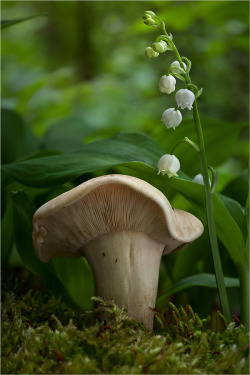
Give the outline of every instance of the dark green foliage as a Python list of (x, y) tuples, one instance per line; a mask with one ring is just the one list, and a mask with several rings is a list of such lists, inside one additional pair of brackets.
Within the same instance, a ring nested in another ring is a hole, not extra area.
[(15, 111), (3, 108), (1, 110), (1, 130), (2, 134), (1, 141), (1, 147), (2, 163), (4, 164), (13, 162), (22, 157), (37, 150), (39, 146), (39, 142), (21, 116), (16, 113)]
[[(54, 374), (88, 374), (92, 373), (139, 374), (209, 374), (215, 373), (242, 374), (248, 373), (248, 347), (249, 337), (243, 326), (236, 327), (232, 322), (226, 327), (222, 316), (217, 316), (217, 324), (215, 332), (209, 329), (211, 325), (210, 319), (200, 319), (198, 315), (193, 312), (190, 306), (178, 308), (171, 303), (166, 313), (155, 309), (155, 326), (153, 334), (146, 332), (143, 326), (128, 318), (125, 310), (118, 309), (114, 303), (97, 299), (98, 307), (92, 312), (76, 312), (68, 308), (57, 299), (30, 292), (18, 298), (16, 294), (8, 292), (3, 294), (2, 319), (2, 374), (23, 374), (27, 373)], [(106, 321), (101, 321), (100, 316), (105, 311)]]
[[(235, 146), (241, 130), (248, 127), (248, 123), (235, 123), (215, 120), (215, 119), (202, 118), (202, 122), (205, 144), (207, 156), (208, 164), (216, 167), (227, 161), (235, 150)], [(197, 142), (197, 137), (194, 124), (193, 119), (184, 119), (181, 126), (177, 127), (174, 132), (168, 132), (167, 137), (165, 127), (157, 126), (152, 131), (152, 137), (162, 148), (170, 152), (175, 144), (186, 136), (192, 141)], [(185, 156), (182, 161), (181, 166), (182, 170), (186, 172), (193, 177), (200, 172), (200, 161), (197, 156), (197, 152), (190, 147), (190, 145), (184, 143), (176, 149), (175, 154), (179, 159), (185, 154)]]
[[(165, 176), (158, 176), (156, 168), (158, 159), (164, 153), (157, 144), (144, 134), (138, 133), (119, 133), (107, 139), (90, 143), (82, 147), (79, 151), (50, 155), (47, 151), (41, 152), (37, 155), (33, 155), (24, 160), (3, 166), (3, 170), (19, 183), (37, 188), (36, 189), (27, 187), (25, 190), (19, 185), (12, 195), (15, 211), (15, 243), (20, 257), (28, 268), (40, 276), (49, 288), (54, 288), (56, 295), (60, 294), (68, 299), (68, 293), (75, 302), (83, 308), (90, 308), (89, 299), (94, 293), (93, 286), (93, 278), (88, 266), (83, 260), (55, 259), (50, 264), (43, 264), (36, 258), (33, 248), (31, 235), (32, 231), (32, 217), (35, 211), (39, 206), (53, 197), (74, 186), (73, 180), (79, 178), (83, 181), (103, 169), (107, 172), (108, 168), (115, 168), (115, 174), (121, 167), (123, 173), (143, 178), (159, 189), (170, 199), (172, 194), (178, 192), (188, 200), (197, 216), (206, 226), (204, 198), (204, 187), (191, 181), (180, 171), (180, 178), (169, 179)], [(215, 219), (217, 227), (217, 233), (219, 237), (235, 263), (245, 264), (244, 240), (240, 225), (244, 219), (244, 212), (238, 203), (221, 195), (214, 194), (214, 203)], [(83, 285), (88, 285), (88, 289), (83, 294), (82, 289)], [(211, 286), (207, 280), (203, 281), (203, 285)], [(205, 236), (205, 247), (210, 246)], [(195, 262), (200, 256), (200, 250), (196, 255)], [(196, 273), (190, 270), (188, 277)], [(175, 286), (174, 280), (170, 288)], [(162, 289), (161, 294), (168, 291)], [(177, 208), (183, 208), (179, 203)], [(11, 184), (7, 187), (11, 191)], [(190, 286), (186, 282), (186, 287)]]
[[(42, 263), (36, 256), (33, 248), (32, 235), (32, 218), (36, 208), (34, 202), (25, 191), (21, 190), (12, 193), (15, 208), (14, 213), (15, 243), (20, 257), (27, 268), (37, 275), (41, 277), (46, 287), (49, 291), (57, 296), (62, 296), (65, 301), (76, 308), (79, 307), (87, 309), (92, 307), (90, 297), (94, 294), (93, 279), (92, 273), (85, 259), (79, 259), (75, 260), (58, 258), (49, 263)], [(88, 284), (88, 288), (82, 288)]]
[[(87, 144), (75, 152), (70, 152), (60, 155), (40, 157), (25, 160), (18, 163), (14, 163), (4, 166), (3, 170), (7, 172), (10, 176), (26, 186), (43, 187), (52, 187), (75, 179), (85, 173), (97, 171), (103, 169), (107, 169), (115, 166), (138, 161), (152, 168), (156, 168), (158, 160), (164, 152), (159, 146), (148, 137), (140, 133), (119, 133), (112, 137), (104, 140)], [(133, 164), (131, 168), (133, 171)]]
[(8, 27), (12, 26), (21, 22), (22, 22), (38, 17), (42, 15), (40, 14), (36, 15), (35, 15), (28, 17), (19, 19), (5, 20), (1, 20), (1, 29), (4, 29)]
[[(171, 287), (171, 288), (156, 300), (158, 304), (166, 299), (166, 297), (174, 294), (180, 291), (189, 287), (196, 286), (200, 286), (213, 288), (217, 288), (216, 280), (215, 275), (208, 274), (204, 274), (200, 273), (201, 274), (193, 275), (191, 276), (181, 280)], [(224, 281), (227, 288), (232, 287), (239, 287), (239, 280), (236, 278), (224, 278)]]

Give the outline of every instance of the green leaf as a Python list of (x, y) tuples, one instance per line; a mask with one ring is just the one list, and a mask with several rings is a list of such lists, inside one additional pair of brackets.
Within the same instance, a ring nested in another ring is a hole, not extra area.
[(249, 243), (249, 228), (250, 230), (249, 225), (249, 195), (248, 195), (246, 203), (246, 226), (247, 230), (246, 243), (246, 250), (248, 258), (248, 265), (249, 263), (250, 248)]
[(246, 202), (249, 190), (249, 183), (248, 172), (246, 168), (238, 177), (237, 177), (228, 183), (222, 192), (224, 195), (229, 197), (237, 201), (244, 207)]
[(1, 223), (1, 232), (2, 234), (1, 239), (1, 263), (3, 270), (7, 266), (11, 253), (12, 248), (14, 240), (13, 216), (13, 202), (10, 196), (9, 192), (6, 192), (5, 197), (5, 202), (2, 201), (2, 203), (5, 203), (5, 209), (4, 209), (2, 218)]
[[(25, 185), (37, 187), (46, 187), (58, 185), (72, 180), (86, 173), (119, 166), (127, 169), (128, 174), (134, 173), (154, 185), (168, 197), (171, 192), (178, 192), (195, 205), (199, 218), (206, 224), (205, 211), (205, 201), (204, 186), (181, 178), (169, 178), (165, 176), (157, 176), (155, 168), (159, 159), (164, 152), (149, 138), (143, 134), (135, 133), (130, 134), (120, 133), (115, 136), (105, 140), (91, 143), (83, 147), (79, 152), (75, 152), (48, 157), (27, 160), (3, 166), (3, 170), (14, 179)], [(214, 194), (214, 210), (217, 233), (235, 263), (241, 263), (246, 261), (246, 254), (244, 250), (245, 244), (240, 228), (223, 203), (217, 194)]]
[[(233, 123), (212, 119), (201, 118), (208, 163), (215, 168), (223, 163), (230, 158), (235, 149), (239, 134), (242, 128), (248, 126), (246, 123)], [(174, 144), (188, 135), (188, 137), (198, 144), (198, 142), (193, 119), (183, 119), (181, 126), (177, 127), (174, 131), (170, 129), (166, 132), (166, 127), (156, 127), (151, 135), (156, 142), (169, 154), (172, 149)], [(200, 161), (196, 153), (189, 148), (188, 145), (183, 144), (182, 146), (179, 146), (175, 153), (180, 161), (182, 170), (189, 175), (193, 176), (200, 173)]]
[[(229, 253), (235, 264), (241, 263), (241, 264), (246, 262), (246, 254), (244, 250), (245, 247), (244, 240), (242, 233), (238, 225), (225, 206), (218, 195), (219, 194), (213, 194), (214, 206), (214, 214), (217, 234), (222, 242)], [(204, 186), (196, 183), (178, 178), (179, 179), (170, 179), (169, 184), (181, 194), (194, 204), (196, 208), (199, 212), (199, 217), (204, 224), (206, 222), (205, 213), (205, 199)]]
[(37, 150), (39, 146), (39, 141), (34, 135), (18, 114), (12, 110), (2, 108), (1, 111), (1, 122), (2, 130), (1, 134), (2, 162), (4, 164), (13, 162), (18, 159), (24, 156)]
[(127, 163), (136, 162), (146, 164), (146, 169), (151, 169), (151, 173), (156, 175), (156, 168), (159, 159), (165, 152), (148, 137), (139, 133), (133, 133), (129, 134), (123, 133), (119, 133), (108, 139), (91, 143), (84, 146), (77, 152), (65, 153), (65, 154), (22, 161), (4, 166), (2, 168), (4, 172), (17, 181), (27, 186), (38, 187), (52, 187), (72, 180), (86, 173), (114, 167), (118, 165), (123, 165)]
[(196, 99), (200, 97), (202, 95), (203, 89), (202, 87), (200, 90), (199, 89), (196, 95)]
[[(181, 251), (174, 254), (175, 258), (175, 261), (173, 269), (173, 280), (178, 281), (184, 278), (189, 276), (191, 272), (194, 273), (205, 272), (207, 273), (214, 272), (214, 267), (210, 257), (212, 257), (209, 239), (208, 232), (205, 228), (204, 234), (199, 238), (191, 244), (190, 244), (185, 248)], [(163, 257), (163, 262), (166, 257)], [(166, 263), (169, 261), (166, 259)]]
[(6, 109), (1, 109), (2, 125), (2, 135), (1, 139), (2, 157), (2, 164), (10, 163), (16, 160), (20, 157), (24, 155), (24, 147), (23, 143), (24, 133), (24, 124), (21, 117), (14, 112)]
[(72, 117), (61, 120), (49, 127), (44, 137), (43, 144), (44, 148), (49, 149), (56, 149), (68, 152), (73, 150), (78, 149), (83, 145), (84, 140), (86, 136), (93, 132), (93, 127), (85, 123), (81, 118), (77, 117)]
[(236, 201), (222, 194), (218, 193), (217, 194), (217, 195), (223, 203), (228, 211), (235, 221), (239, 227), (241, 229), (242, 233), (246, 234), (246, 230), (244, 226), (245, 222), (245, 213), (241, 205)]
[(247, 225), (249, 228), (249, 213), (250, 215), (249, 208), (249, 194), (248, 194), (246, 202), (246, 217)]
[(7, 20), (1, 20), (1, 29), (4, 29), (13, 25), (38, 17), (47, 15), (47, 13), (42, 13), (44, 14), (38, 14), (24, 18), (19, 19)]
[(46, 264), (39, 261), (35, 254), (32, 241), (32, 218), (36, 208), (32, 199), (25, 191), (17, 191), (12, 193), (12, 197), (14, 202), (14, 219), (15, 241), (19, 256), (26, 267), (31, 271), (42, 278), (47, 289), (51, 292), (58, 296), (62, 296), (65, 301), (71, 305), (76, 305), (64, 285), (67, 280), (64, 281), (64, 283), (59, 280), (54, 271), (52, 264), (46, 263)]
[[(182, 290), (195, 286), (199, 286), (213, 288), (217, 288), (217, 285), (215, 275), (211, 274), (196, 274), (198, 275), (193, 275), (181, 280), (168, 289), (168, 291), (158, 298), (156, 303), (159, 304), (167, 297)], [(227, 288), (238, 287), (240, 286), (239, 280), (240, 279), (236, 278), (225, 277), (224, 280)]]
[(86, 259), (84, 258), (74, 259), (58, 257), (51, 260), (51, 264), (53, 265), (56, 275), (64, 286), (72, 298), (79, 306), (85, 310), (90, 310), (93, 306), (93, 302), (91, 299), (95, 293), (95, 285), (93, 273)]

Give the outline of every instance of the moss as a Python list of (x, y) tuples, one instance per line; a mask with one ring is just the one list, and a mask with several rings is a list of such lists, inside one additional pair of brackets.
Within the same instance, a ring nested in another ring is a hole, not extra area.
[[(249, 335), (243, 326), (236, 327), (234, 323), (226, 325), (222, 317), (218, 314), (216, 332), (210, 329), (210, 319), (200, 319), (192, 310), (190, 306), (178, 309), (172, 304), (167, 312), (155, 310), (156, 322), (153, 333), (146, 332), (143, 326), (127, 317), (126, 311), (118, 308), (114, 303), (97, 299), (98, 307), (92, 312), (78, 313), (68, 308), (58, 299), (46, 297), (38, 293), (33, 294), (30, 292), (18, 299), (13, 293), (3, 293), (2, 314), (2, 374), (89, 374), (93, 373), (136, 374), (211, 374), (215, 373), (242, 374), (249, 374)], [(101, 321), (100, 317), (104, 312), (107, 321)]]

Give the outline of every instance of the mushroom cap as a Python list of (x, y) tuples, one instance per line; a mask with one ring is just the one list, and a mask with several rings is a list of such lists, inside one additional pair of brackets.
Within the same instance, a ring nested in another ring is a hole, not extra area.
[(46, 262), (56, 256), (62, 256), (75, 258), (84, 256), (84, 247), (91, 241), (105, 234), (121, 231), (143, 232), (164, 246), (163, 255), (178, 250), (199, 237), (203, 231), (203, 226), (199, 219), (185, 211), (173, 209), (164, 194), (148, 183), (140, 179), (129, 176), (116, 174), (98, 177), (87, 181), (76, 187), (47, 202), (36, 211), (33, 218), (33, 241), (36, 254), (41, 261)]

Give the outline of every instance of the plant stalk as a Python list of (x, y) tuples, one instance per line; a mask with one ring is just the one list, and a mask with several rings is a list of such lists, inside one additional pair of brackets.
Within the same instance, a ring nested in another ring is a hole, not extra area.
[(201, 124), (196, 99), (193, 106), (193, 115), (198, 139), (198, 143), (200, 148), (200, 159), (203, 178), (204, 182), (206, 202), (207, 221), (210, 240), (211, 247), (213, 258), (216, 278), (219, 294), (223, 314), (229, 323), (231, 319), (230, 307), (229, 306), (222, 268), (219, 251), (216, 232), (214, 217), (213, 200), (213, 196), (210, 188), (207, 163), (203, 136)]
[(241, 313), (240, 317), (241, 321), (249, 332), (250, 328), (250, 309), (249, 302), (250, 288), (249, 271), (248, 264), (239, 263), (236, 265), (240, 281), (240, 303), (241, 303), (240, 307)]
[[(199, 115), (197, 103), (196, 98), (193, 105), (193, 115), (198, 141), (201, 166), (205, 190), (206, 211), (207, 217), (207, 222), (212, 253), (213, 257), (215, 272), (219, 295), (221, 305), (223, 314), (228, 322), (232, 321), (231, 320), (231, 315), (230, 310), (224, 279), (222, 267), (220, 257), (217, 239), (214, 217), (213, 200), (213, 196), (211, 190), (209, 181), (208, 168), (206, 156), (205, 147), (202, 129)], [(179, 53), (174, 43), (169, 39), (168, 41), (172, 48), (174, 52), (181, 67), (184, 69), (183, 63)], [(186, 80), (188, 84), (192, 84), (190, 77), (188, 73), (186, 73)], [(166, 31), (164, 30), (165, 34), (167, 35)]]

